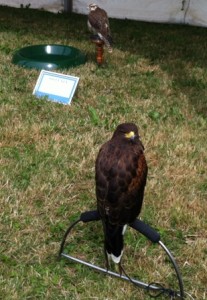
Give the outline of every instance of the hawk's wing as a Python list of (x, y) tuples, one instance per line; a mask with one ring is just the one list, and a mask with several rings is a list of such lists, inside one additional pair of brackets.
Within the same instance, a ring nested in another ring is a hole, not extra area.
[(104, 37), (107, 37), (109, 35), (110, 35), (109, 23), (108, 19), (107, 14), (103, 9), (98, 8), (94, 11), (90, 12), (88, 16), (88, 20), (91, 26), (97, 33), (101, 33)]
[(101, 147), (96, 162), (96, 189), (98, 209), (102, 218), (107, 218), (111, 224), (125, 224), (133, 222), (134, 220), (140, 212), (142, 205), (144, 194), (144, 189), (146, 184), (147, 172), (147, 166), (143, 150), (143, 146), (139, 140), (133, 143), (131, 141), (120, 146), (120, 141), (116, 139), (112, 139)]

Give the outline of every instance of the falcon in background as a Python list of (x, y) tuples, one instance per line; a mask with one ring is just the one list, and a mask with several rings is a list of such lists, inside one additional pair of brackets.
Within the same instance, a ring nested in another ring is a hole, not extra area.
[(99, 38), (103, 41), (107, 48), (110, 53), (112, 52), (112, 39), (110, 34), (110, 30), (108, 17), (106, 11), (98, 7), (98, 5), (94, 4), (90, 4), (88, 8), (89, 10), (88, 18), (88, 22), (87, 22), (89, 30), (94, 34), (97, 34)]
[(120, 273), (122, 269), (121, 264), (121, 259), (123, 252), (123, 237), (126, 227), (126, 225), (132, 223), (140, 213), (143, 201), (148, 169), (144, 154), (144, 147), (140, 139), (137, 126), (132, 123), (124, 123), (119, 125), (118, 125), (112, 137), (109, 141), (102, 145), (97, 157), (95, 167), (96, 194), (97, 200), (97, 207), (102, 220), (104, 233), (104, 247), (106, 258), (106, 264), (108, 269), (110, 259), (119, 265)]

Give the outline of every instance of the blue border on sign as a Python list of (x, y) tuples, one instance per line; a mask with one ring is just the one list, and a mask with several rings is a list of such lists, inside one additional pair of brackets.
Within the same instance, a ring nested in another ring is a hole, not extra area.
[[(50, 100), (54, 102), (56, 102), (64, 104), (70, 104), (71, 102), (76, 89), (80, 78), (76, 77), (53, 72), (51, 71), (42, 70), (40, 73), (40, 74), (33, 92), (33, 94), (37, 96), (38, 97), (46, 97)], [(48, 75), (56, 78), (60, 78), (68, 80), (74, 83), (73, 84), (73, 85), (69, 95), (69, 97), (66, 97), (55, 95), (54, 94), (45, 92), (39, 91), (40, 86), (43, 80), (45, 75)]]

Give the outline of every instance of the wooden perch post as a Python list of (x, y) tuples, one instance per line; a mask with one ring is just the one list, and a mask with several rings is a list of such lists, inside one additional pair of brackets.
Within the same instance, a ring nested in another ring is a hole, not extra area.
[(96, 60), (98, 64), (98, 65), (102, 65), (104, 60), (103, 56), (104, 52), (103, 45), (104, 47), (104, 42), (97, 36), (93, 36), (92, 35), (91, 40), (96, 46)]

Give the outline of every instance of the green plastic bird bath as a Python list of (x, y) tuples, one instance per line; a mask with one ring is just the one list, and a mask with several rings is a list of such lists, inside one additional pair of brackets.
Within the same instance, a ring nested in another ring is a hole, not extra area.
[(38, 45), (28, 46), (20, 49), (15, 52), (11, 61), (15, 64), (27, 68), (31, 68), (48, 70), (68, 68), (77, 66), (86, 62), (86, 55), (76, 48), (70, 46), (60, 45), (49, 44), (45, 45)]

